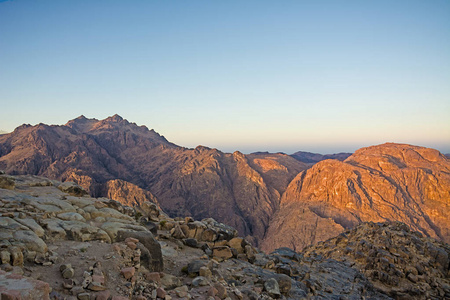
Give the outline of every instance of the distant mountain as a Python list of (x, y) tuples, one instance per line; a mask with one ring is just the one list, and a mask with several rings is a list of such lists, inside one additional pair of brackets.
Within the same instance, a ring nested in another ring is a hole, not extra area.
[[(10, 174), (35, 174), (63, 181), (74, 181), (86, 189), (92, 196), (113, 198), (127, 205), (138, 206), (146, 200), (156, 203), (171, 216), (192, 216), (196, 219), (211, 217), (237, 228), (241, 235), (250, 237), (267, 251), (286, 245), (298, 250), (312, 243), (323, 240), (365, 221), (401, 221), (426, 235), (449, 242), (450, 160), (436, 150), (401, 144), (387, 144), (360, 149), (353, 154), (322, 155), (297, 153), (297, 158), (281, 153), (269, 153), (259, 152), (246, 155), (239, 152), (228, 153), (202, 146), (190, 149), (175, 145), (153, 130), (134, 124), (116, 115), (103, 120), (89, 119), (82, 116), (61, 126), (35, 125), (22, 125), (12, 132), (0, 136), (0, 169)], [(305, 158), (317, 163), (299, 161), (298, 157)]]
[(448, 153), (444, 155), (446, 156), (446, 157), (450, 159), (450, 153)]
[(300, 161), (306, 163), (316, 163), (323, 160), (330, 159), (336, 159), (340, 161), (343, 161), (351, 155), (353, 154), (351, 153), (346, 153), (328, 154), (324, 155), (316, 153), (307, 152), (301, 151), (299, 151), (292, 154), (291, 155), (291, 156)]
[(104, 120), (88, 119), (83, 116), (73, 120), (62, 126), (51, 126), (40, 124), (35, 126), (23, 125), (15, 129), (12, 133), (0, 136), (0, 168), (11, 174), (29, 174), (40, 175), (63, 181), (75, 181), (90, 192), (92, 196), (107, 196), (126, 204), (138, 205), (145, 200), (158, 202), (164, 210), (172, 216), (180, 216), (191, 215), (197, 219), (211, 217), (231, 225), (239, 230), (240, 234), (253, 236), (258, 240), (263, 238), (271, 216), (278, 208), (281, 197), (290, 181), (301, 171), (307, 168), (306, 165), (285, 154), (253, 154), (247, 156), (239, 152), (231, 154), (200, 146), (194, 149), (183, 148), (171, 143), (154, 131), (127, 121), (115, 115)]

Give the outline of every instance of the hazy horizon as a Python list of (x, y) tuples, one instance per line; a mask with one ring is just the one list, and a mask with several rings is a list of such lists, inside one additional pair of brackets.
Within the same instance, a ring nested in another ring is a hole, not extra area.
[(354, 151), (359, 148), (389, 142), (406, 143), (434, 148), (444, 153), (450, 152), (450, 1), (318, 1), (229, 1), (225, 2), (187, 1), (48, 1), (14, 0), (0, 2), (0, 130), (10, 131), (24, 123), (63, 124), (79, 115), (100, 119), (117, 113), (128, 120), (154, 129), (175, 144), (187, 147), (203, 145), (229, 152), (236, 150), (246, 153), (257, 151), (284, 152), (309, 151), (323, 154)]
[[(301, 151), (322, 154), (334, 154), (346, 152), (347, 153), (352, 153), (361, 148), (387, 143), (411, 144), (417, 146), (433, 148), (444, 154), (450, 154), (450, 148), (445, 148), (445, 145), (425, 145), (421, 144), (397, 141), (383, 141), (376, 143), (355, 145), (343, 144), (321, 146), (320, 142), (315, 145), (304, 145), (300, 144), (296, 145), (270, 145), (271, 141), (266, 144), (252, 144), (252, 143), (242, 146), (232, 145), (224, 145), (219, 143), (214, 145), (203, 143), (195, 143), (195, 141), (191, 141), (185, 144), (179, 143), (161, 131), (157, 130), (148, 124), (140, 124), (118, 114), (126, 120), (139, 126), (145, 125), (150, 130), (154, 130), (159, 134), (165, 137), (169, 141), (181, 147), (191, 148), (195, 148), (199, 146), (203, 146), (211, 148), (215, 148), (223, 152), (231, 153), (235, 151), (239, 151), (245, 154), (248, 154), (256, 152), (263, 152), (292, 154), (296, 152)], [(81, 116), (72, 117), (59, 124), (46, 124), (59, 126), (63, 125), (69, 121)], [(97, 118), (92, 116), (82, 115), (87, 118), (100, 120), (112, 116), (107, 116), (103, 118)], [(8, 132), (0, 129), (0, 134), (9, 133), (13, 131)], [(29, 124), (33, 126), (45, 122), (40, 122), (36, 124)], [(17, 126), (30, 123), (23, 123)]]

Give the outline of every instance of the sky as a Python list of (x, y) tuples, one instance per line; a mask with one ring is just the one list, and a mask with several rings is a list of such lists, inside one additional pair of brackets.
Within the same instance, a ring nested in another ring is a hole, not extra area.
[(435, 148), (444, 153), (450, 153), (450, 0), (418, 1), (324, 1), (195, 1), (113, 1), (86, 0), (72, 1), (0, 0), (0, 130), (9, 132), (22, 124), (62, 124), (81, 115), (91, 118), (102, 119), (117, 113), (129, 121), (154, 129), (172, 142), (185, 147), (203, 145), (229, 152), (239, 150), (245, 153), (263, 151), (292, 153), (301, 150), (321, 153), (352, 152), (358, 148), (387, 142), (407, 143)]

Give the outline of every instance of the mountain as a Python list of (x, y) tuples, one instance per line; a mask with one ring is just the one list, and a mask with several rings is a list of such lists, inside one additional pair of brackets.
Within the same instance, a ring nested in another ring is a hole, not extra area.
[[(311, 244), (324, 240), (364, 222), (400, 221), (427, 236), (450, 242), (450, 224), (448, 216), (450, 193), (450, 161), (436, 150), (404, 144), (386, 144), (359, 149), (345, 160), (325, 159), (314, 164), (302, 162), (292, 156), (281, 153), (258, 152), (247, 155), (238, 152), (228, 153), (202, 146), (190, 149), (175, 145), (153, 130), (129, 122), (117, 115), (102, 120), (90, 119), (81, 116), (61, 126), (35, 125), (22, 125), (11, 133), (0, 136), (0, 169), (10, 174), (26, 174), (39, 175), (62, 181), (74, 181), (95, 197), (109, 197), (124, 204), (138, 207), (145, 202), (153, 202), (172, 217), (191, 216), (196, 219), (212, 217), (237, 229), (239, 233), (268, 252), (285, 245), (298, 251)], [(325, 158), (309, 155), (310, 161)], [(339, 154), (333, 157), (342, 159), (348, 154)]]
[(11, 174), (27, 174), (40, 175), (63, 181), (75, 181), (95, 197), (110, 197), (123, 203), (139, 205), (143, 200), (158, 203), (171, 216), (192, 216), (197, 219), (213, 217), (238, 229), (241, 235), (255, 237), (256, 241), (263, 238), (271, 217), (278, 208), (281, 197), (289, 183), (299, 172), (307, 168), (305, 164), (285, 154), (257, 154), (245, 155), (239, 152), (231, 154), (201, 146), (194, 149), (183, 148), (171, 143), (154, 131), (127, 121), (116, 115), (103, 120), (87, 119), (83, 115), (62, 126), (49, 126), (41, 123), (35, 126), (23, 125), (15, 129), (12, 133), (0, 136), (0, 168)]
[(313, 164), (323, 160), (330, 159), (337, 159), (335, 160), (343, 161), (347, 158), (353, 154), (351, 153), (346, 153), (328, 154), (324, 155), (316, 153), (306, 152), (302, 151), (298, 151), (290, 155), (300, 161), (306, 163), (313, 163)]
[(316, 242), (325, 240), (340, 232), (367, 221), (379, 222), (396, 220), (407, 224), (410, 228), (423, 234), (450, 243), (450, 220), (448, 216), (450, 209), (450, 161), (437, 150), (408, 145), (389, 143), (360, 149), (342, 162), (337, 160), (325, 160), (298, 174), (288, 187), (282, 197), (280, 208), (274, 216), (261, 247), (268, 252), (284, 244), (298, 250)]

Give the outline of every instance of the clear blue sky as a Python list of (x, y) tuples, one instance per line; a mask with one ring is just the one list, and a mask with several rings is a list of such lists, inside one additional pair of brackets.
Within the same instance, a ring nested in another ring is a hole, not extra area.
[(24, 123), (62, 124), (80, 115), (100, 119), (117, 113), (132, 122), (153, 128), (174, 143), (189, 147), (201, 144), (227, 151), (280, 151), (290, 153), (299, 150), (322, 152), (353, 151), (359, 147), (388, 142), (401, 142), (437, 148), (443, 152), (450, 152), (450, 1), (319, 1), (126, 1), (66, 0), (50, 1), (15, 0), (0, 2), (0, 130), (9, 131)]

